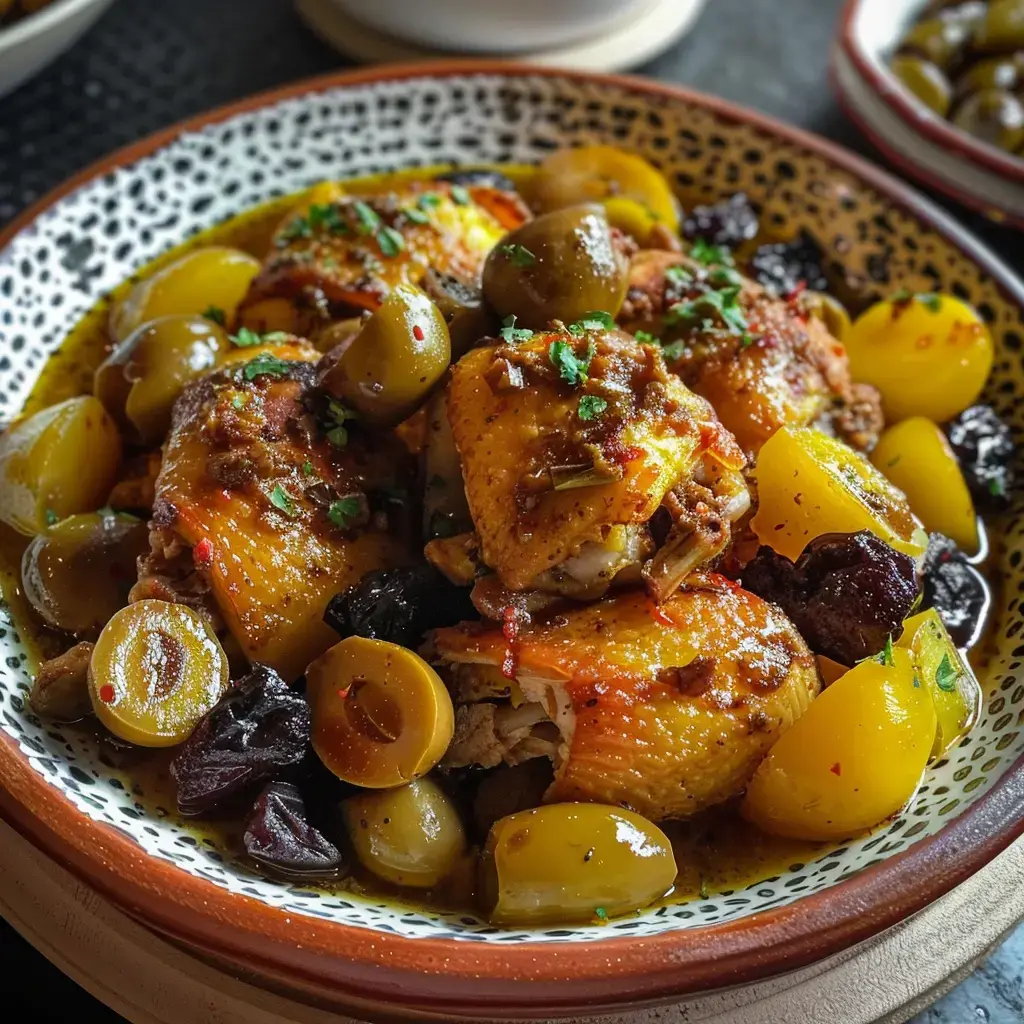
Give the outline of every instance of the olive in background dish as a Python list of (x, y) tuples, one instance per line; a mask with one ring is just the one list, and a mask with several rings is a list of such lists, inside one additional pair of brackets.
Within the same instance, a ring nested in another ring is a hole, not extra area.
[(907, 54), (897, 56), (893, 61), (891, 66), (894, 73), (906, 87), (931, 109), (944, 118), (951, 108), (953, 90), (948, 78), (938, 66), (923, 57)]
[(1024, 47), (1024, 0), (996, 0), (988, 4), (984, 15), (975, 26), (971, 46), (977, 53), (1003, 53)]
[(1024, 104), (1012, 93), (999, 89), (987, 89), (971, 95), (959, 106), (952, 120), (960, 128), (990, 144), (1009, 152), (1016, 152), (1024, 142)]

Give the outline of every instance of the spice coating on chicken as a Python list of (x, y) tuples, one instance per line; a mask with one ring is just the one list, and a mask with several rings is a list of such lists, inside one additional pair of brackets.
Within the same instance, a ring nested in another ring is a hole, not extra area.
[[(544, 797), (547, 802), (579, 800), (625, 805), (654, 820), (685, 817), (739, 794), (772, 744), (804, 711), (820, 688), (815, 660), (794, 627), (778, 609), (719, 577), (711, 577), (707, 588), (683, 590), (656, 608), (637, 590), (557, 616), (547, 623), (522, 626), (512, 638), (499, 627), (467, 625), (436, 631), (432, 648), (441, 671), (465, 693), (468, 679), (480, 673), (480, 691), (495, 693), (501, 665), (523, 697), (518, 717), (526, 721), (538, 706), (560, 731), (561, 743), (555, 757), (555, 780)], [(484, 750), (493, 764), (494, 742), (463, 730), (462, 743), (451, 746), (445, 761), (454, 766)], [(509, 732), (503, 760), (515, 764), (529, 751), (520, 732)], [(505, 713), (502, 703), (492, 716), (477, 716), (485, 726)], [(546, 736), (537, 734), (532, 749), (542, 753)]]
[[(599, 597), (618, 573), (629, 571), (633, 580), (658, 543), (647, 525), (661, 506), (670, 506), (665, 532), (683, 520), (689, 534), (702, 514), (715, 521), (720, 532), (703, 558), (713, 557), (728, 541), (729, 523), (744, 512), (750, 499), (742, 478), (743, 456), (706, 401), (692, 394), (668, 371), (655, 347), (640, 345), (621, 331), (590, 330), (577, 333), (557, 331), (534, 335), (521, 343), (474, 348), (454, 366), (448, 392), (448, 413), (483, 562), (511, 590), (537, 589), (583, 598)], [(685, 490), (696, 481), (703, 487), (695, 503), (687, 500)]]

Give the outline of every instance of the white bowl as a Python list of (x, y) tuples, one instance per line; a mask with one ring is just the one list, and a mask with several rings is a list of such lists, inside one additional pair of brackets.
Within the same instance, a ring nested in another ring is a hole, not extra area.
[(43, 68), (72, 45), (103, 13), (114, 0), (56, 0), (58, 1), (0, 31), (0, 97), (9, 92)]
[(550, 49), (595, 36), (651, 5), (652, 0), (502, 0), (340, 0), (334, 0), (335, 5), (370, 27), (421, 45), (470, 52), (508, 53)]

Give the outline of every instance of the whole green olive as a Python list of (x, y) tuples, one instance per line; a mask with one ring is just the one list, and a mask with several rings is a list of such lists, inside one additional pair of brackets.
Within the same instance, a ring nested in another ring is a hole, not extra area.
[(636, 910), (663, 896), (673, 886), (677, 871), (670, 841), (657, 826), (633, 812), (616, 807), (585, 803), (552, 804), (513, 814), (498, 821), (491, 830), (485, 848), (483, 887), (490, 919), (496, 924), (520, 926), (592, 921)]
[(995, 0), (988, 5), (984, 16), (975, 29), (972, 44), (974, 51), (982, 53), (1007, 53), (1024, 47), (1024, 0)]
[(95, 636), (115, 612), (126, 605), (129, 591), (137, 579), (136, 559), (149, 550), (148, 529), (144, 522), (130, 515), (111, 513), (85, 513), (68, 517), (35, 537), (23, 554), (21, 570), (24, 593), (30, 604), (49, 625), (86, 638)]
[(974, 21), (964, 18), (951, 18), (947, 16), (928, 18), (917, 23), (907, 34), (900, 45), (900, 53), (922, 56), (943, 71), (949, 72), (961, 62), (968, 46)]
[(173, 404), (185, 385), (213, 368), (221, 355), (231, 348), (226, 331), (211, 320), (194, 315), (167, 315), (142, 325), (115, 348), (94, 373), (94, 392), (111, 414), (144, 444), (154, 444), (163, 438), (169, 428)]
[(976, 61), (961, 72), (954, 83), (954, 92), (960, 100), (979, 91), (990, 89), (1016, 90), (1022, 79), (1022, 64), (1019, 53), (1011, 56), (1000, 55)]
[(355, 337), (339, 349), (321, 379), (322, 386), (331, 394), (356, 410), (363, 420), (377, 426), (391, 427), (405, 419), (421, 405), (448, 368), (451, 357), (451, 345), (445, 320), (435, 304), (421, 290), (410, 285), (402, 284), (396, 286)]
[(619, 312), (626, 295), (628, 268), (627, 260), (614, 243), (604, 208), (598, 205), (588, 204), (557, 210), (538, 217), (508, 235), (489, 255), (483, 271), (484, 300), (503, 318), (515, 315), (520, 326), (536, 330), (544, 329), (554, 319), (568, 324), (577, 321), (591, 311), (605, 311), (613, 317)]
[(364, 793), (345, 800), (342, 805), (343, 819), (355, 853), (364, 867), (381, 878), (396, 885), (420, 888), (431, 888), (454, 870), (467, 847), (462, 823), (452, 802), (435, 782), (428, 778), (421, 778), (401, 787)]
[(952, 88), (945, 74), (934, 64), (923, 58), (911, 55), (899, 55), (893, 59), (891, 66), (893, 72), (907, 88), (939, 116), (946, 117), (951, 104)]
[(958, 108), (952, 120), (961, 129), (1003, 150), (1014, 153), (1024, 142), (1024, 106), (1019, 99), (1005, 90), (992, 89), (978, 92), (967, 98)]

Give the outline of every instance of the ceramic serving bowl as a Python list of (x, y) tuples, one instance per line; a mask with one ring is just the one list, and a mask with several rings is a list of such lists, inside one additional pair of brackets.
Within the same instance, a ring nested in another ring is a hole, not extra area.
[(67, 49), (88, 29), (111, 4), (114, 0), (57, 0), (36, 13), (15, 22), (7, 28), (0, 28), (0, 97), (5, 94), (39, 71)]
[[(206, 955), (356, 1012), (434, 1019), (542, 1018), (649, 1003), (780, 973), (823, 958), (891, 926), (957, 885), (1024, 831), (1024, 685), (1016, 675), (1024, 657), (1021, 502), (992, 531), (992, 567), (999, 584), (992, 636), (979, 667), (986, 709), (974, 731), (928, 773), (910, 810), (876, 832), (741, 889), (673, 903), (603, 926), (505, 930), (474, 919), (287, 885), (260, 876), (126, 772), (111, 766), (78, 734), (38, 721), (25, 703), (32, 667), (15, 622), (0, 622), (0, 807), (38, 845), (141, 920)], [(710, 200), (746, 189), (776, 232), (811, 231), (852, 287), (870, 296), (898, 289), (951, 291), (974, 303), (991, 325), (999, 351), (987, 396), (1020, 435), (1024, 288), (1001, 263), (945, 215), (904, 185), (836, 146), (719, 100), (644, 81), (481, 62), (389, 67), (306, 82), (214, 112), (129, 147), (82, 173), (25, 214), (0, 237), (0, 419), (14, 413), (70, 326), (103, 294), (161, 252), (239, 210), (322, 179), (439, 162), (536, 161), (557, 146), (603, 140), (638, 151), (657, 163), (684, 192)]]
[(901, 83), (889, 68), (889, 61), (904, 35), (919, 16), (928, 0), (846, 0), (832, 59), (833, 84), (847, 113), (892, 163), (909, 176), (996, 220), (1024, 227), (1024, 158), (1003, 151), (961, 130), (932, 111)]

